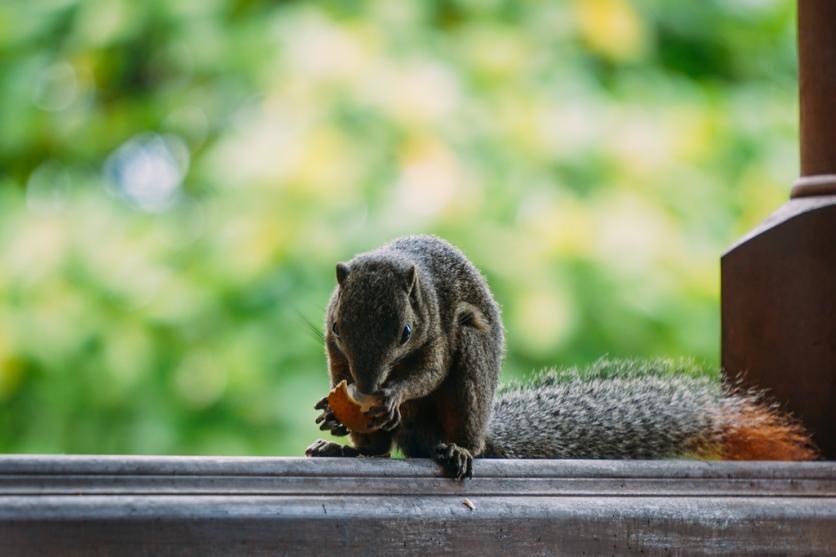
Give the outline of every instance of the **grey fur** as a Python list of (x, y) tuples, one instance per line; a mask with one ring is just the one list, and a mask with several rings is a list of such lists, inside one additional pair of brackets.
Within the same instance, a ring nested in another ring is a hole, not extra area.
[(526, 385), (513, 385), (501, 391), (494, 405), (485, 456), (512, 458), (571, 458), (650, 459), (683, 457), (707, 451), (721, 443), (724, 432), (734, 425), (729, 421), (748, 405), (760, 404), (761, 395), (753, 391), (742, 391), (702, 373), (690, 363), (667, 360), (613, 360), (604, 358), (585, 369), (548, 370)]
[[(351, 433), (353, 444), (362, 455), (388, 454), (394, 441), (407, 457), (433, 457), (458, 477), (470, 475), (473, 456), (481, 454), (504, 349), (504, 333), (499, 309), (482, 275), (457, 248), (434, 236), (409, 236), (337, 265), (338, 285), (332, 295), (326, 315), (326, 345), (332, 386), (344, 379), (355, 383), (362, 392), (382, 395), (382, 407), (371, 411), (381, 429), (371, 434)], [(320, 427), (338, 435), (347, 433), (321, 400), (317, 406), (323, 410)], [(311, 457), (347, 453), (344, 448), (320, 441), (307, 449)], [(405, 323), (412, 327), (412, 337), (403, 346), (399, 342)]]

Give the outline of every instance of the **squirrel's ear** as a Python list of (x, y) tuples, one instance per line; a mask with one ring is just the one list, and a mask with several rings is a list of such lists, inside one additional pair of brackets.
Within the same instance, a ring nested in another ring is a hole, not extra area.
[(405, 277), (406, 281), (406, 289), (408, 294), (412, 293), (413, 290), (417, 282), (417, 270), (415, 265), (412, 265), (406, 273)]
[(475, 306), (465, 302), (459, 304), (456, 310), (455, 318), (457, 323), (462, 326), (469, 326), (486, 333), (490, 328), (486, 318), (483, 312)]
[(344, 282), (350, 273), (350, 269), (346, 263), (341, 262), (336, 264), (336, 274), (337, 280), (339, 285), (343, 285)]

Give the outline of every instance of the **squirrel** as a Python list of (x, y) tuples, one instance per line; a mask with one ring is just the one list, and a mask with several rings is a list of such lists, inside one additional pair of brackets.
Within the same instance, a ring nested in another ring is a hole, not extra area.
[(372, 433), (351, 432), (331, 413), (326, 396), (314, 406), (322, 412), (315, 421), (336, 436), (351, 435), (352, 446), (319, 439), (306, 449), (306, 456), (388, 456), (394, 443), (406, 457), (431, 457), (455, 478), (473, 477), (473, 458), (717, 458), (735, 460), (810, 460), (818, 455), (803, 427), (767, 400), (761, 391), (739, 389), (735, 384), (720, 381), (668, 360), (600, 360), (587, 369), (546, 370), (529, 382), (496, 388), (504, 354), (504, 332), (500, 310), (483, 276), (458, 248), (437, 237), (422, 235), (402, 237), (336, 266), (337, 283), (325, 314), (325, 340), (331, 387), (346, 379), (362, 393), (375, 395), (379, 402), (367, 411)]

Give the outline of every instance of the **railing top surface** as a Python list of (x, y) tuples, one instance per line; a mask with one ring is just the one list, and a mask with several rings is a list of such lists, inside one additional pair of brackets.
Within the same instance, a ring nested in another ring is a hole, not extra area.
[[(162, 475), (267, 475), (377, 477), (440, 477), (439, 467), (429, 459), (265, 457), (209, 456), (93, 455), (25, 455), (0, 455), (0, 475), (21, 474), (72, 474), (95, 475), (99, 474)], [(836, 479), (836, 461), (799, 462), (767, 461), (631, 460), (585, 460), (477, 459), (476, 466), (480, 477), (597, 477), (731, 478), (823, 478)]]
[[(264, 457), (110, 455), (0, 455), (0, 476), (20, 474), (73, 475), (224, 475), (351, 477), (401, 477), (432, 478), (441, 477), (439, 467), (429, 459)], [(475, 464), (476, 476), (483, 478), (643, 478), (791, 479), (836, 479), (836, 461), (800, 462), (760, 461), (634, 460), (545, 460), (523, 459), (477, 459)]]

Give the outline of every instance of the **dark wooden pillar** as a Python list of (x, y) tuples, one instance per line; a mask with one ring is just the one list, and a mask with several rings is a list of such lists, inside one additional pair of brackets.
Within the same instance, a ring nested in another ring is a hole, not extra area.
[(799, 85), (801, 114), (801, 176), (793, 187), (790, 200), (758, 227), (735, 244), (721, 259), (722, 317), (722, 363), (729, 376), (744, 372), (746, 384), (765, 388), (806, 424), (827, 459), (836, 459), (836, 0), (798, 0)]

